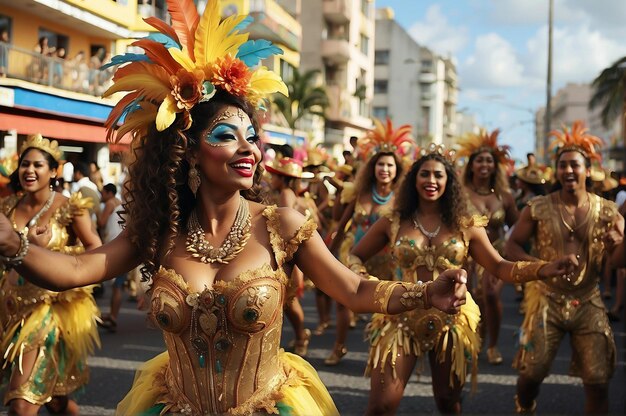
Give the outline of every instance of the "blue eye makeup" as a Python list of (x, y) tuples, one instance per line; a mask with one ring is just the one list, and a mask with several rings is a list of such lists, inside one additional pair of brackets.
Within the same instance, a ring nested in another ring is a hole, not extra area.
[(260, 139), (260, 137), (256, 132), (253, 126), (252, 125), (248, 127), (247, 132), (247, 139), (245, 139), (251, 143), (255, 143), (259, 141)]
[(226, 123), (220, 123), (213, 128), (211, 132), (207, 135), (206, 140), (208, 144), (217, 145), (221, 144), (226, 145), (230, 140), (237, 141), (237, 127), (233, 125)]

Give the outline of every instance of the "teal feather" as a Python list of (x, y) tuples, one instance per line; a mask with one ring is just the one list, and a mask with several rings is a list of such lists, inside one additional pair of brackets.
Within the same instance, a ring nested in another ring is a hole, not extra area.
[(293, 408), (281, 402), (276, 402), (276, 407), (278, 411), (279, 416), (292, 416), (293, 414)]
[(170, 37), (164, 34), (160, 33), (153, 33), (146, 37), (147, 38), (162, 44), (167, 48), (173, 48), (182, 49), (180, 45), (174, 40)]
[(233, 28), (229, 34), (230, 35), (237, 31), (241, 32), (243, 30), (247, 28), (254, 20), (255, 19), (251, 16), (248, 16)]
[(267, 58), (273, 55), (283, 54), (282, 49), (272, 44), (269, 40), (259, 39), (257, 40), (249, 40), (241, 45), (237, 54), (236, 57), (245, 63), (248, 67), (252, 67), (258, 64), (260, 60)]
[(123, 55), (117, 55), (112, 58), (110, 62), (100, 67), (100, 70), (103, 70), (115, 65), (119, 65), (131, 62), (138, 61), (145, 61), (149, 63), (152, 63), (149, 58), (144, 54), (126, 53)]

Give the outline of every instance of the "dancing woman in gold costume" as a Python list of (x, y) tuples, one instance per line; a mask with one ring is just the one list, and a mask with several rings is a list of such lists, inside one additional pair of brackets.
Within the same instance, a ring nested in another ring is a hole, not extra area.
[[(390, 244), (394, 263), (399, 269), (402, 282), (436, 281), (443, 270), (460, 268), (470, 255), (482, 266), (503, 280), (516, 283), (566, 273), (576, 261), (575, 256), (565, 257), (554, 262), (514, 263), (504, 260), (492, 246), (485, 231), (486, 217), (467, 214), (461, 188), (451, 160), (452, 154), (443, 148), (434, 144), (422, 151), (424, 155), (414, 163), (400, 187), (393, 211), (373, 225), (352, 252), (350, 268), (356, 272), (367, 274), (363, 262)], [(457, 413), (461, 411), (460, 395), (466, 379), (467, 365), (471, 365), (475, 376), (480, 340), (475, 330), (481, 317), (477, 306), (468, 294), (466, 303), (456, 315), (448, 315), (435, 310), (415, 310), (392, 316), (375, 314), (367, 329), (370, 350), (366, 374), (371, 375), (371, 388), (367, 414), (392, 414), (396, 412), (405, 387), (417, 360), (427, 355), (430, 362), (434, 396), (438, 410), (442, 413)]]
[[(573, 275), (526, 284), (523, 304), (525, 316), (520, 333), (520, 349), (514, 363), (519, 372), (515, 402), (518, 413), (534, 412), (541, 382), (549, 373), (551, 365), (564, 335), (569, 332), (573, 352), (571, 372), (582, 378), (586, 399), (585, 412), (589, 414), (608, 413), (608, 383), (615, 367), (615, 343), (599, 288), (602, 262), (605, 254), (610, 255), (616, 244), (623, 238), (624, 220), (614, 203), (589, 192), (591, 160), (599, 157), (595, 148), (602, 140), (587, 133), (582, 122), (575, 122), (571, 129), (564, 127), (563, 131), (553, 131), (554, 140), (551, 147), (556, 149), (556, 170), (557, 190), (547, 195), (532, 199), (524, 210), (507, 244), (507, 255), (518, 260), (551, 260), (568, 253), (578, 253), (580, 264)], [(525, 242), (533, 239), (537, 257), (531, 256), (524, 251)]]
[[(89, 288), (81, 288), (55, 293), (31, 284), (6, 264), (0, 264), (0, 366), (0, 380), (9, 381), (3, 402), (12, 414), (35, 415), (43, 404), (51, 413), (78, 414), (78, 405), (67, 396), (88, 382), (87, 356), (99, 342), (95, 320), (99, 313)], [(61, 154), (56, 141), (50, 141), (39, 135), (32, 135), (23, 143), (17, 169), (11, 176), (11, 185), (18, 193), (0, 201), (0, 212), (10, 218), (9, 227), (21, 233), (24, 251), (28, 246), (26, 235), (40, 227), (45, 227), (51, 235), (49, 240), (40, 241), (31, 233), (31, 244), (41, 244), (49, 250), (73, 255), (100, 246), (100, 239), (93, 231), (87, 210), (94, 202), (75, 193), (70, 199), (53, 191), (51, 185), (55, 180)], [(69, 246), (72, 232), (83, 244)], [(39, 261), (46, 267), (50, 267), (42, 257)], [(33, 255), (36, 263), (38, 255)]]
[[(357, 144), (361, 154), (367, 161), (357, 175), (355, 183), (345, 183), (340, 196), (340, 203), (344, 207), (337, 228), (337, 232), (330, 246), (331, 252), (336, 253), (343, 264), (348, 265), (349, 252), (360, 240), (367, 231), (380, 217), (382, 211), (392, 206), (394, 195), (394, 190), (402, 175), (402, 167), (400, 154), (401, 146), (408, 145), (410, 138), (410, 126), (406, 125), (394, 129), (389, 118), (384, 123), (375, 119), (375, 129), (371, 130), (366, 137)], [(337, 304), (337, 330), (333, 350), (324, 362), (327, 365), (336, 365), (347, 352), (345, 344), (350, 323), (350, 311), (343, 305)], [(389, 266), (389, 253), (381, 253), (368, 261), (367, 266), (369, 273), (385, 280), (391, 280), (394, 271)]]
[[(144, 263), (143, 276), (150, 288), (150, 313), (163, 332), (167, 351), (153, 359), (140, 370), (131, 391), (117, 408), (120, 415), (152, 414), (243, 414), (276, 413), (298, 415), (332, 415), (338, 412), (314, 369), (299, 357), (279, 350), (286, 287), (292, 268), (297, 266), (321, 289), (353, 310), (395, 313), (431, 305), (453, 313), (464, 303), (465, 272), (450, 269), (432, 284), (401, 284), (364, 280), (334, 258), (315, 229), (315, 224), (290, 208), (268, 207), (256, 202), (262, 170), (256, 111), (266, 94), (288, 91), (279, 77), (261, 66), (251, 70), (268, 51), (281, 52), (268, 43), (247, 42), (247, 35), (239, 32), (250, 21), (235, 15), (222, 20), (218, 1), (209, 1), (201, 19), (192, 0), (168, 2), (173, 27), (153, 18), (146, 19), (163, 34), (157, 38), (169, 47), (148, 38), (135, 42), (146, 50), (148, 59), (130, 62), (118, 69), (109, 92), (132, 91), (116, 105), (107, 124), (112, 129), (122, 114), (128, 113), (116, 137), (131, 133), (136, 161), (131, 165), (126, 204), (126, 228), (114, 241), (74, 258), (35, 247), (22, 249), (24, 238), (15, 232), (7, 218), (0, 215), (0, 253), (5, 261), (37, 284), (56, 290), (107, 280)], [(133, 55), (115, 60), (135, 60)]]
[[(487, 216), (488, 222), (485, 228), (492, 244), (501, 255), (504, 244), (505, 225), (512, 226), (517, 220), (519, 213), (509, 187), (505, 168), (510, 160), (507, 146), (500, 146), (497, 142), (498, 130), (489, 133), (483, 129), (479, 134), (468, 134), (459, 141), (459, 156), (464, 156), (469, 158), (465, 166), (462, 178), (464, 187), (470, 202), (470, 212)], [(490, 364), (499, 364), (503, 361), (497, 345), (502, 318), (502, 303), (500, 298), (503, 282), (488, 271), (478, 265), (475, 269), (477, 281), (478, 302), (482, 311), (482, 315), (488, 340), (487, 347), (487, 357)]]

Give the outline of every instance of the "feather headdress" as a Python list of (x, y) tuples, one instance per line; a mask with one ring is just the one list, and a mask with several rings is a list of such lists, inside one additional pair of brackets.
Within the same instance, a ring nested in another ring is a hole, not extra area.
[(401, 156), (409, 154), (411, 149), (415, 144), (411, 136), (411, 126), (406, 124), (394, 129), (391, 121), (388, 116), (385, 123), (378, 119), (373, 119), (374, 125), (374, 129), (370, 130), (366, 136), (357, 142), (357, 146), (359, 149), (359, 156), (363, 159), (367, 159), (372, 156), (379, 153), (397, 153)]
[(601, 155), (596, 150), (596, 145), (599, 149), (603, 145), (603, 141), (599, 137), (589, 134), (587, 129), (581, 119), (573, 122), (570, 130), (564, 124), (561, 130), (554, 130), (550, 132), (549, 136), (554, 138), (549, 147), (550, 150), (557, 150), (552, 154), (556, 160), (563, 152), (572, 150), (580, 152), (585, 158), (592, 159), (601, 160)]
[(190, 111), (197, 103), (210, 100), (217, 88), (243, 98), (258, 107), (268, 95), (277, 92), (288, 95), (287, 87), (279, 76), (265, 67), (258, 65), (261, 59), (284, 52), (267, 40), (248, 40), (248, 33), (241, 33), (252, 21), (251, 17), (232, 15), (221, 21), (219, 0), (209, 0), (202, 17), (198, 13), (193, 0), (166, 0), (172, 22), (171, 26), (156, 18), (150, 17), (143, 20), (159, 31), (132, 43), (132, 45), (143, 48), (145, 54), (126, 54), (113, 57), (111, 62), (101, 68), (120, 64), (113, 78), (113, 85), (102, 95), (106, 97), (121, 91), (128, 92), (112, 110), (105, 124), (108, 131), (107, 140), (113, 140), (115, 126), (125, 116), (124, 122), (115, 135), (118, 142), (125, 133), (144, 133), (154, 120), (158, 131), (166, 130), (175, 121), (177, 114), (182, 113), (185, 129), (191, 127)]
[(500, 163), (504, 165), (508, 164), (510, 159), (510, 146), (505, 145), (503, 146), (498, 145), (497, 140), (500, 130), (496, 129), (490, 133), (485, 129), (480, 129), (479, 133), (468, 133), (459, 139), (457, 143), (459, 149), (457, 153), (457, 157), (470, 157), (475, 154), (485, 152), (490, 152), (498, 161)]

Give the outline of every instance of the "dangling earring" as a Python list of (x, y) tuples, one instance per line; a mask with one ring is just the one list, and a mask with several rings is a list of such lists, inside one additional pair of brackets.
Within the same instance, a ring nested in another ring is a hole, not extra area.
[(195, 166), (192, 166), (189, 171), (188, 174), (188, 185), (190, 189), (194, 196), (195, 197), (198, 190), (201, 182), (200, 177), (198, 171)]

